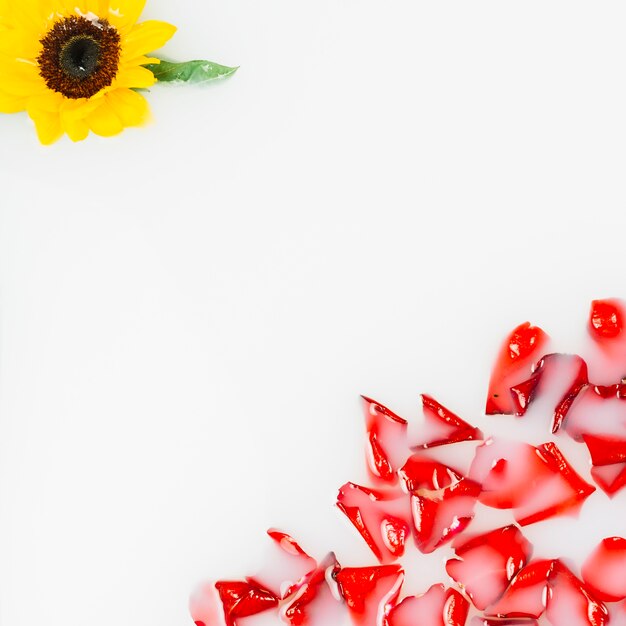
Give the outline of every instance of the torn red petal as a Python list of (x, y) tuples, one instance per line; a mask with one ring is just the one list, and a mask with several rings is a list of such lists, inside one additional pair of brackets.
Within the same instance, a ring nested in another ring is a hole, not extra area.
[(315, 570), (309, 573), (295, 592), (294, 597), (289, 599), (288, 603), (281, 608), (281, 616), (284, 621), (292, 626), (313, 626), (317, 624), (324, 626), (330, 621), (330, 616), (340, 608), (337, 598), (333, 597), (328, 581), (333, 580), (340, 570), (340, 566), (334, 554), (330, 553)]
[(373, 567), (352, 567), (342, 568), (335, 576), (340, 591), (355, 622), (364, 626), (384, 626), (388, 615), (396, 604), (404, 578), (404, 572), (400, 565), (384, 565)]
[(397, 481), (396, 471), (406, 458), (410, 452), (407, 439), (407, 421), (402, 418), (383, 405), (369, 398), (362, 396), (365, 414), (367, 435), (366, 456), (369, 471), (376, 478), (389, 482)]
[(576, 513), (585, 499), (596, 489), (584, 481), (571, 467), (555, 444), (550, 442), (537, 447), (518, 442), (508, 442), (501, 440), (490, 440), (478, 447), (469, 474), (470, 478), (482, 484), (482, 491), (479, 498), (483, 504), (497, 508), (513, 508), (516, 521), (521, 525), (526, 525), (558, 515)]
[(470, 626), (538, 626), (538, 622), (536, 619), (528, 618), (511, 618), (501, 619), (490, 617), (484, 617), (476, 616), (471, 620)]
[(421, 431), (419, 440), (414, 444), (413, 448), (429, 448), (463, 441), (483, 439), (483, 434), (479, 429), (470, 425), (430, 396), (422, 394), (422, 400), (425, 423)]
[(405, 546), (410, 534), (410, 504), (405, 494), (399, 491), (388, 491), (374, 490), (351, 483), (347, 483), (339, 489), (337, 505), (357, 529), (376, 557), (383, 563), (393, 561), (404, 554)]
[(487, 415), (498, 414), (514, 414), (515, 408), (511, 394), (511, 387), (527, 379), (531, 371), (531, 367), (541, 354), (548, 339), (546, 333), (539, 327), (531, 326), (529, 322), (525, 322), (514, 329), (507, 338), (501, 347), (490, 378), (486, 410)]
[(487, 608), (485, 612), (490, 616), (505, 618), (521, 617), (519, 618), (539, 618), (545, 610), (545, 600), (548, 582), (547, 580), (553, 565), (553, 560), (538, 560), (530, 563), (521, 569), (512, 579), (509, 586), (501, 598)]
[(387, 626), (415, 626), (416, 622), (416, 616), (419, 616), (419, 622), (420, 626), (442, 626), (446, 594), (443, 584), (434, 584), (424, 594), (416, 596), (410, 596), (403, 599), (399, 604), (392, 608), (388, 615)]
[(430, 553), (443, 544), (452, 540), (456, 535), (464, 530), (473, 518), (475, 504), (480, 492), (480, 485), (462, 475), (455, 470), (443, 464), (417, 454), (410, 457), (399, 473), (411, 497), (411, 508), (415, 540), (418, 548), (422, 553)]
[(592, 436), (608, 438), (616, 440), (626, 440), (626, 399), (622, 393), (607, 392), (607, 387), (590, 386), (581, 392), (575, 404), (569, 412), (564, 429), (574, 440), (582, 442), (585, 436)]
[(457, 538), (453, 544), (455, 550), (456, 558), (448, 560), (446, 564), (446, 571), (462, 588), (477, 608), (483, 610), (502, 596), (515, 574), (526, 564), (532, 553), (532, 545), (526, 540), (517, 526), (511, 525), (481, 535)]
[(546, 605), (546, 616), (552, 626), (604, 626), (609, 620), (607, 607), (600, 601), (594, 597), (588, 587), (573, 574), (561, 561), (556, 560), (548, 577), (548, 589)]
[(224, 615), (227, 626), (236, 626), (236, 618), (251, 616), (272, 609), (278, 605), (278, 598), (270, 591), (264, 588), (251, 578), (244, 581), (219, 581), (215, 583), (223, 606)]
[(445, 599), (443, 620), (444, 626), (464, 626), (466, 622), (469, 610), (469, 602), (463, 595), (454, 589), (450, 588), (446, 592), (446, 599)]
[(619, 601), (626, 598), (626, 539), (619, 537), (604, 538), (589, 556), (583, 565), (581, 571), (583, 579), (590, 589), (598, 599), (609, 602)]
[(593, 465), (598, 466), (608, 465), (626, 462), (626, 440), (609, 437), (583, 434), (583, 439), (589, 450)]

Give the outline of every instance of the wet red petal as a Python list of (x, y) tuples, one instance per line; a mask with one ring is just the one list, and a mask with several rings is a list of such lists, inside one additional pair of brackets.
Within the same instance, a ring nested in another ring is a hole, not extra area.
[(374, 477), (389, 482), (394, 482), (397, 478), (396, 471), (410, 453), (407, 440), (407, 421), (402, 418), (383, 405), (369, 398), (362, 396), (365, 414), (367, 434), (366, 457), (369, 471)]
[(385, 626), (387, 616), (397, 602), (398, 597), (404, 578), (404, 570), (398, 565), (383, 565), (383, 566), (355, 568), (351, 567), (343, 568), (335, 575), (340, 591), (355, 622), (364, 626)]
[(407, 489), (411, 494), (411, 508), (415, 538), (419, 550), (424, 553), (430, 553), (438, 547), (451, 540), (459, 533), (463, 531), (473, 518), (475, 503), (480, 491), (480, 485), (464, 477), (455, 470), (443, 464), (417, 454), (410, 457), (399, 473)]
[(482, 432), (477, 428), (470, 425), (430, 396), (422, 394), (423, 411), (425, 419), (425, 424), (419, 440), (414, 446), (425, 449), (468, 440), (479, 440), (483, 438)]
[(624, 314), (622, 302), (617, 299), (592, 300), (589, 318), (589, 330), (592, 337), (597, 340), (613, 339), (621, 333), (624, 325)]
[(446, 600), (444, 606), (444, 626), (464, 626), (466, 622), (469, 610), (469, 602), (463, 595), (454, 589), (449, 588), (446, 593)]
[(306, 575), (317, 567), (316, 560), (309, 556), (291, 536), (276, 529), (270, 529), (266, 532), (274, 542), (265, 560), (265, 566), (252, 577), (263, 588), (270, 590), (278, 599), (283, 599), (294, 593)]
[(599, 466), (608, 465), (626, 462), (626, 440), (600, 436), (590, 435), (583, 435), (583, 439), (589, 450), (593, 465)]
[(591, 592), (561, 561), (556, 560), (548, 577), (548, 589), (546, 607), (546, 613), (548, 620), (552, 626), (603, 626), (608, 623), (608, 611), (605, 605), (594, 597)]
[(531, 366), (541, 354), (549, 336), (539, 327), (531, 326), (529, 322), (525, 322), (514, 329), (503, 343), (494, 366), (490, 379), (486, 409), (486, 414), (514, 414), (515, 408), (510, 388), (528, 378), (531, 371)]
[(516, 415), (521, 416), (525, 414), (535, 395), (541, 393), (542, 397), (549, 396), (548, 402), (554, 405), (552, 428), (553, 433), (558, 431), (577, 397), (588, 384), (588, 370), (586, 362), (579, 355), (557, 354), (550, 354), (543, 357), (535, 366), (532, 376), (527, 380), (512, 387), (511, 389)]
[(610, 626), (626, 626), (626, 602), (621, 602), (618, 604), (614, 604), (609, 607), (610, 621)]
[(295, 596), (280, 610), (284, 621), (292, 626), (306, 626), (316, 621), (314, 617), (322, 612), (324, 620), (327, 620), (328, 604), (337, 604), (326, 582), (329, 578), (333, 579), (341, 569), (334, 554), (330, 553), (320, 564), (317, 568), (308, 574), (299, 586)]
[(626, 539), (619, 537), (610, 537), (602, 540), (584, 563), (581, 571), (583, 579), (598, 599), (611, 602), (626, 599)]
[(446, 571), (462, 588), (478, 609), (484, 609), (502, 596), (515, 574), (526, 564), (532, 553), (532, 546), (524, 537), (518, 527), (511, 525), (477, 536), (457, 538), (453, 545), (457, 557), (446, 562)]
[(508, 588), (499, 600), (487, 608), (486, 614), (499, 617), (516, 617), (539, 618), (545, 610), (544, 600), (548, 584), (547, 580), (553, 565), (553, 560), (539, 560), (528, 564), (524, 567), (513, 577)]
[(502, 440), (490, 440), (478, 447), (469, 474), (470, 478), (482, 484), (482, 491), (479, 498), (483, 504), (497, 508), (514, 508), (514, 515), (517, 522), (523, 526), (558, 515), (577, 512), (583, 501), (596, 489), (581, 478), (568, 463), (555, 444), (550, 442), (537, 447), (518, 442), (506, 442)]
[(538, 626), (538, 620), (530, 618), (509, 618), (503, 619), (488, 617), (482, 617), (476, 616), (471, 620), (470, 626)]
[(626, 485), (626, 463), (618, 463), (616, 464), (601, 466), (595, 466), (591, 468), (591, 474), (594, 480), (603, 491), (608, 495), (612, 497)]
[(380, 562), (389, 562), (395, 560), (404, 553), (406, 542), (410, 534), (410, 504), (406, 495), (399, 491), (388, 491), (374, 490), (351, 483), (347, 483), (339, 489), (337, 505), (357, 529)]
[(442, 626), (443, 620), (444, 607), (446, 600), (445, 590), (443, 584), (435, 584), (428, 589), (424, 594), (417, 596), (410, 596), (405, 598), (389, 612), (387, 626), (415, 626), (416, 622), (416, 616), (419, 616), (419, 622), (420, 626)]
[(215, 583), (222, 603), (227, 626), (236, 626), (236, 618), (251, 616), (273, 608), (278, 605), (278, 598), (270, 591), (262, 587), (252, 579), (244, 581), (219, 581)]
[(565, 430), (572, 439), (582, 442), (585, 436), (591, 436), (602, 437), (617, 440), (626, 440), (626, 399), (621, 392), (622, 384), (618, 393), (607, 392), (607, 387), (591, 386), (581, 392), (576, 402), (570, 411), (565, 426)]

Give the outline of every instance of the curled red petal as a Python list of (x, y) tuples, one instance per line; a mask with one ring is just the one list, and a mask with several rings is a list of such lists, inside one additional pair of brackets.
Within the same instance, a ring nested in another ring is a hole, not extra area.
[(539, 618), (545, 610), (545, 599), (548, 582), (548, 578), (553, 566), (554, 560), (540, 560), (531, 562), (520, 570), (512, 579), (508, 588), (499, 600), (487, 607), (486, 613), (491, 616), (503, 618)]
[(442, 405), (429, 395), (422, 394), (422, 400), (425, 423), (419, 441), (415, 443), (414, 448), (429, 448), (463, 441), (483, 439), (483, 433), (477, 428), (470, 425), (454, 413)]
[(548, 337), (542, 329), (525, 322), (514, 329), (502, 344), (491, 374), (486, 409), (487, 415), (498, 414), (514, 415), (515, 409), (510, 389), (515, 385), (527, 379), (531, 371), (532, 364), (540, 356), (547, 341)]
[(335, 578), (339, 586), (339, 590), (355, 622), (364, 626), (384, 626), (390, 612), (396, 604), (404, 578), (404, 571), (400, 565), (383, 565), (372, 567), (349, 567), (343, 568), (336, 574)]
[(399, 491), (386, 491), (369, 489), (349, 482), (340, 488), (337, 501), (338, 508), (346, 515), (362, 536), (378, 560), (384, 563), (394, 561), (404, 553), (406, 543), (410, 535), (410, 504), (406, 495)]
[(624, 310), (622, 301), (617, 299), (592, 300), (589, 316), (589, 323), (588, 328), (591, 336), (597, 341), (602, 341), (614, 339), (622, 333), (624, 325)]
[(366, 458), (369, 471), (375, 478), (392, 483), (397, 480), (396, 471), (406, 458), (410, 452), (407, 439), (407, 421), (402, 418), (383, 405), (362, 395), (365, 417), (367, 434), (366, 447)]
[(507, 589), (511, 580), (526, 564), (532, 553), (532, 545), (526, 540), (517, 526), (511, 525), (487, 533), (470, 537), (458, 537), (453, 545), (457, 557), (446, 562), (446, 571), (462, 588), (477, 608), (483, 610), (501, 597)]
[(236, 626), (236, 619), (253, 615), (272, 609), (278, 605), (278, 598), (270, 591), (265, 589), (252, 579), (248, 579), (244, 581), (219, 581), (215, 583), (223, 606), (224, 615), (227, 626)]

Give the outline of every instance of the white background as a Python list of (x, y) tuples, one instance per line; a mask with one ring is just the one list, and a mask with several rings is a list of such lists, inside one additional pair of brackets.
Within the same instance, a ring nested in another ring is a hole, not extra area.
[(626, 294), (625, 258), (626, 74), (626, 5), (616, 2), (292, 0), (151, 1), (145, 16), (174, 22), (180, 30), (165, 52), (176, 59), (203, 57), (242, 68), (231, 80), (205, 88), (156, 86), (149, 95), (155, 122), (113, 139), (40, 147), (25, 115), (0, 117), (0, 622), (2, 626), (168, 626), (188, 624), (187, 597), (200, 579), (251, 574), (260, 561), (269, 525), (287, 529), (317, 556), (333, 548), (346, 563), (367, 564), (367, 551), (333, 506), (337, 486), (348, 480), (364, 480), (359, 392), (371, 395), (412, 419), (418, 416), (417, 394), (424, 390), (479, 424), (492, 355), (506, 331), (527, 318), (542, 325), (567, 350), (583, 330), (590, 298)]

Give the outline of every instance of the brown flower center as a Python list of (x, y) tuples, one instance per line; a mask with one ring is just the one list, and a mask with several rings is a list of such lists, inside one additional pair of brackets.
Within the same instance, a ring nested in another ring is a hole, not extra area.
[(40, 74), (50, 89), (72, 99), (89, 98), (112, 83), (118, 70), (121, 49), (119, 32), (105, 20), (92, 20), (78, 16), (70, 16), (57, 21), (41, 40), (42, 49), (37, 59)]

